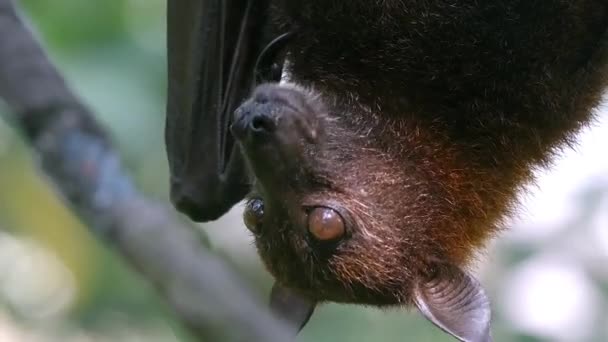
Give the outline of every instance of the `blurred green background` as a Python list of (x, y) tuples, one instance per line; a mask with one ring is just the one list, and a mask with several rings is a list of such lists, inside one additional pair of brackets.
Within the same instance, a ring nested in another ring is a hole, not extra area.
[[(0, 341), (189, 341), (188, 336), (147, 283), (127, 267), (112, 251), (95, 240), (54, 194), (37, 172), (32, 156), (15, 131), (0, 119)], [(521, 196), (525, 206), (517, 217), (507, 223), (510, 229), (479, 259), (479, 276), (491, 296), (495, 310), (494, 336), (496, 341), (608, 341), (608, 161), (605, 152), (608, 147), (608, 125), (603, 124), (605, 115), (601, 115), (598, 124), (585, 132), (578, 151), (566, 151), (551, 172), (539, 171), (540, 183)], [(165, 0), (106, 0), (102, 2), (75, 0), (28, 0), (21, 3), (35, 30), (72, 87), (93, 110), (110, 132), (139, 185), (151, 196), (167, 200), (167, 169), (163, 139), (165, 78)], [(329, 304), (320, 308), (300, 337), (300, 341), (452, 341), (412, 311), (398, 310), (385, 312), (369, 308)], [(264, 297), (272, 281), (260, 264), (244, 227), (238, 207), (219, 222), (203, 226), (216, 247)]]

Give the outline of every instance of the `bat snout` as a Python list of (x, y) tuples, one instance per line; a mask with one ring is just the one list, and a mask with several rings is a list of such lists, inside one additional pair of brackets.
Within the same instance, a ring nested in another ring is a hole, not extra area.
[(247, 102), (236, 110), (234, 122), (231, 126), (231, 130), (236, 139), (242, 142), (273, 134), (277, 127), (276, 117), (272, 116), (272, 109), (266, 106), (256, 103)]
[(298, 144), (302, 138), (310, 143), (316, 142), (323, 117), (318, 109), (309, 102), (313, 100), (307, 98), (306, 94), (296, 89), (287, 88), (279, 85), (269, 85), (265, 84), (258, 87), (251, 98), (243, 104), (235, 111), (231, 130), (236, 139), (242, 144), (250, 145), (256, 142), (274, 141), (282, 145)]

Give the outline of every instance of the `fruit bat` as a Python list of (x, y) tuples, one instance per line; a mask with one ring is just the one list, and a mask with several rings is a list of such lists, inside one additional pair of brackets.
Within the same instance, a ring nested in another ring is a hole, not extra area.
[(253, 234), (258, 253), (276, 281), (271, 294), (271, 307), (298, 329), (303, 328), (317, 304), (328, 301), (379, 306), (415, 307), (440, 329), (462, 341), (491, 341), (489, 301), (478, 281), (470, 274), (470, 265), (488, 241), (501, 230), (504, 220), (516, 206), (518, 191), (533, 180), (532, 170), (548, 165), (556, 151), (575, 142), (577, 132), (593, 119), (593, 109), (599, 104), (608, 76), (608, 3), (604, 0), (499, 0), (477, 1), (441, 0), (254, 0), (169, 0), (168, 5), (168, 90), (166, 141), (171, 177), (171, 197), (175, 207), (197, 221), (214, 220), (245, 198), (244, 222)]

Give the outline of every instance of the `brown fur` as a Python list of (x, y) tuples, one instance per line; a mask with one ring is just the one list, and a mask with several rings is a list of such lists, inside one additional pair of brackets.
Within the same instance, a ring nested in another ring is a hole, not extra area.
[[(410, 302), (412, 279), (432, 271), (433, 262), (445, 262), (464, 267), (498, 230), (502, 219), (514, 208), (517, 191), (532, 178), (532, 169), (547, 165), (556, 151), (574, 141), (576, 133), (593, 119), (592, 110), (599, 103), (608, 73), (608, 3), (604, 0), (517, 0), (463, 1), (448, 0), (322, 1), (284, 1), (273, 1), (274, 32), (295, 31), (295, 47), (287, 51), (292, 82), (302, 89), (317, 112), (323, 132), (315, 143), (303, 142), (298, 167), (254, 170), (258, 178), (254, 195), (263, 197), (266, 203), (265, 223), (255, 242), (268, 268), (281, 283), (315, 299), (384, 305)], [(348, 236), (334, 245), (316, 243), (305, 231), (305, 207), (324, 204), (340, 210), (347, 222)]]

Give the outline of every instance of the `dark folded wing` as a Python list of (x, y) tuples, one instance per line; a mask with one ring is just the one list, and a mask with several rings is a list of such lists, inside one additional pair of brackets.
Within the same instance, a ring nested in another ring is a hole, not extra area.
[(165, 136), (171, 175), (172, 198), (177, 207), (197, 220), (205, 220), (220, 215), (241, 199), (248, 190), (245, 172), (239, 153), (235, 152), (234, 144), (228, 128), (231, 114), (251, 91), (256, 60), (265, 43), (263, 38), (268, 6), (268, 0), (168, 0), (168, 34), (167, 38), (168, 60), (168, 83), (167, 112)]

